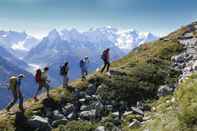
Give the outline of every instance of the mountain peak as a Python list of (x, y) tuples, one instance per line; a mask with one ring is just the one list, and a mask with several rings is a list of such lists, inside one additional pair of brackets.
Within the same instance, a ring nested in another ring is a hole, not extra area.
[(48, 35), (48, 38), (52, 41), (59, 38), (60, 40), (60, 35), (58, 31), (55, 29), (54, 29), (50, 31)]

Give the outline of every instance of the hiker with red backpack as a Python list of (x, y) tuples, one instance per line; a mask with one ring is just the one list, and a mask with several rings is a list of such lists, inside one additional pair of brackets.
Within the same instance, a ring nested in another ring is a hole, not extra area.
[(45, 89), (46, 87), (47, 93), (47, 97), (49, 97), (49, 84), (50, 80), (48, 80), (48, 72), (49, 68), (47, 67), (45, 67), (43, 72), (42, 73), (41, 69), (39, 69), (36, 71), (35, 78), (37, 85), (38, 83), (38, 88), (34, 96), (34, 100), (37, 101), (38, 101), (37, 96), (44, 86)]
[(62, 66), (60, 66), (60, 74), (63, 78), (63, 83), (62, 87), (65, 88), (69, 87), (68, 86), (68, 80), (69, 82), (68, 73), (69, 69), (68, 62), (64, 62), (66, 63)]
[(10, 108), (12, 108), (19, 98), (19, 108), (21, 112), (24, 112), (23, 103), (23, 96), (21, 90), (21, 82), (24, 77), (24, 76), (25, 75), (21, 74), (17, 76), (11, 76), (9, 79), (9, 90), (11, 90), (13, 96), (13, 100), (7, 105), (6, 110), (7, 111), (9, 112)]
[(102, 68), (101, 72), (102, 74), (105, 69), (106, 67), (107, 69), (107, 73), (109, 71), (110, 63), (110, 54), (109, 53), (110, 49), (108, 47), (107, 49), (103, 51), (101, 58), (103, 60), (104, 64), (103, 68)]

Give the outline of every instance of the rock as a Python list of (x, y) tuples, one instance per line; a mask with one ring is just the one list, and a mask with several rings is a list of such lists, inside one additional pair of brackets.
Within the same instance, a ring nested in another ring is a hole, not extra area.
[(133, 111), (127, 111), (125, 112), (124, 112), (123, 116), (125, 117), (129, 115), (133, 114)]
[(86, 99), (84, 98), (80, 99), (79, 98), (79, 102), (82, 104), (86, 104)]
[(66, 117), (70, 120), (74, 118), (74, 113), (70, 113), (70, 114)]
[(55, 110), (54, 112), (53, 110), (53, 115), (52, 119), (54, 120), (58, 120), (63, 119), (66, 117), (57, 110)]
[(100, 126), (96, 128), (95, 131), (105, 131), (105, 127), (104, 126)]
[(71, 113), (72, 111), (73, 113), (74, 106), (73, 108), (73, 104), (68, 103), (62, 110), (63, 110), (64, 115), (67, 115)]
[(192, 68), (193, 70), (197, 71), (197, 60), (196, 60), (193, 65)]
[(180, 63), (184, 62), (185, 58), (184, 60), (184, 54), (180, 54), (180, 55), (173, 56), (171, 59), (171, 61), (176, 63)]
[(52, 126), (54, 127), (58, 127), (58, 125), (64, 125), (69, 121), (66, 119), (59, 119), (61, 120), (56, 120), (52, 122)]
[(163, 85), (159, 87), (157, 94), (158, 97), (169, 95), (171, 92), (172, 94), (173, 89), (171, 88), (167, 85)]
[(112, 112), (113, 108), (113, 106), (111, 105), (106, 105), (105, 108), (106, 110)]
[(135, 107), (131, 107), (131, 109), (133, 112), (134, 113), (144, 116), (144, 112), (140, 109)]
[(83, 104), (80, 108), (81, 111), (85, 111), (90, 110), (88, 106), (84, 105)]
[(142, 110), (144, 109), (144, 103), (141, 101), (137, 101), (136, 107)]
[(90, 84), (89, 83), (88, 88), (86, 92), (89, 96), (90, 94), (90, 96), (95, 94), (97, 90), (97, 88), (95, 84)]
[(119, 112), (113, 112), (112, 115), (112, 117), (119, 117)]
[(28, 119), (28, 124), (33, 128), (45, 131), (51, 131), (52, 127), (49, 125), (48, 120), (49, 119), (38, 116), (33, 116), (29, 121)]
[(96, 119), (95, 118), (96, 114), (96, 110), (92, 110), (88, 111), (82, 111), (79, 116), (80, 116), (81, 119), (90, 120)]
[(130, 128), (140, 126), (141, 124), (142, 123), (137, 120), (135, 119), (134, 118), (133, 122), (130, 123), (128, 127)]

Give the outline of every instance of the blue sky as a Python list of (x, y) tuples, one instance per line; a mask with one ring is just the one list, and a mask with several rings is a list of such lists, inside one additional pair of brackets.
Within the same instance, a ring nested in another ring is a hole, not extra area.
[(36, 36), (40, 37), (47, 34), (48, 31), (54, 28), (60, 29), (65, 28), (76, 28), (82, 31), (92, 27), (98, 27), (111, 25), (111, 26), (124, 29), (127, 28), (133, 28), (140, 31), (149, 31), (154, 33), (158, 35), (164, 35), (178, 28), (182, 25), (188, 24), (192, 22), (197, 20), (197, 0), (0, 0), (0, 30), (8, 30), (25, 31)]

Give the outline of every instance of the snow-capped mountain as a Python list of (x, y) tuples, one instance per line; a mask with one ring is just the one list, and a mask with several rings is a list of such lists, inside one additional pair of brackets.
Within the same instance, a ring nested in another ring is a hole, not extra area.
[(86, 42), (97, 43), (98, 48), (100, 45), (102, 46), (103, 41), (110, 41), (110, 43), (108, 43), (113, 45), (107, 45), (109, 46), (116, 46), (122, 50), (127, 51), (131, 51), (132, 49), (137, 47), (142, 44), (146, 42), (152, 41), (158, 39), (158, 37), (149, 32), (139, 32), (135, 30), (131, 29), (125, 30), (121, 30), (114, 28), (113, 28), (110, 26), (105, 26), (107, 27), (96, 28), (92, 28), (85, 32), (80, 32), (75, 29), (68, 30), (66, 29), (62, 30), (60, 34), (63, 40), (65, 40), (69, 42), (74, 41), (82, 42)]
[(36, 46), (39, 42), (39, 40), (33, 37), (28, 35), (24, 32), (8, 31), (0, 31), (0, 46), (1, 46), (7, 49), (11, 53), (15, 56), (21, 58), (22, 58), (26, 55), (29, 50)]

